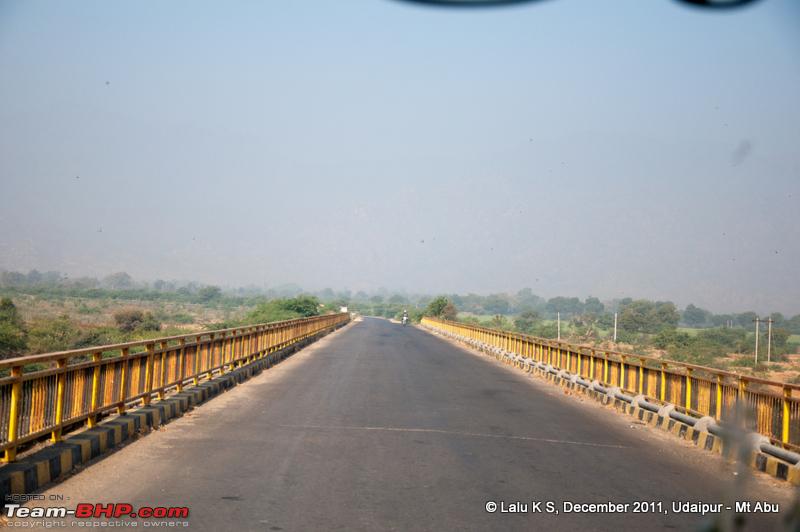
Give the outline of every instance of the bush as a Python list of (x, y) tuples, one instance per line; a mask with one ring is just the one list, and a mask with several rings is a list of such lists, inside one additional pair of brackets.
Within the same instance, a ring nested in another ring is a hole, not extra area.
[(280, 304), (282, 308), (294, 312), (303, 317), (309, 317), (319, 315), (319, 311), (320, 305), (319, 301), (316, 297), (307, 295), (302, 295), (294, 298), (282, 300)]
[(128, 339), (120, 337), (120, 332), (109, 328), (99, 328), (88, 331), (82, 331), (73, 339), (70, 349), (78, 349), (96, 346), (107, 345), (121, 342)]
[(513, 329), (513, 325), (511, 321), (506, 317), (498, 314), (485, 321), (481, 322), (481, 326), (500, 330), (504, 330), (509, 331)]
[(713, 328), (699, 331), (696, 337), (697, 341), (709, 345), (716, 345), (728, 348), (732, 350), (739, 350), (746, 337), (746, 333), (744, 329), (722, 328)]
[(316, 297), (310, 296), (299, 296), (295, 298), (285, 299), (276, 299), (259, 304), (254, 310), (247, 314), (242, 324), (248, 324), (265, 323), (312, 316), (319, 315), (319, 302)]
[(620, 329), (617, 333), (617, 343), (623, 343), (634, 344), (638, 342), (638, 337), (635, 333)]
[(2, 298), (0, 301), (0, 359), (14, 357), (22, 354), (27, 349), (27, 336), (23, 321), (16, 307), (10, 298)]
[(713, 328), (701, 330), (694, 337), (671, 328), (660, 330), (660, 332), (652, 338), (652, 345), (661, 349), (666, 349), (668, 358), (680, 361), (704, 365), (713, 365), (718, 366), (715, 359), (733, 352), (746, 351), (746, 332), (741, 329)]
[(533, 330), (533, 335), (541, 337), (554, 339), (558, 337), (558, 328), (556, 323), (540, 323), (535, 326)]
[(538, 312), (530, 310), (526, 310), (517, 316), (514, 321), (514, 327), (520, 332), (529, 334), (533, 332), (535, 326), (539, 320), (540, 317)]
[(85, 303), (81, 302), (76, 309), (79, 314), (100, 314), (101, 310), (97, 307), (88, 307)]
[(183, 324), (190, 324), (195, 322), (194, 317), (188, 313), (182, 312), (176, 312), (170, 316), (168, 319), (176, 323)]
[(683, 332), (679, 332), (675, 329), (668, 328), (661, 331), (653, 338), (652, 342), (655, 348), (666, 349), (669, 347), (688, 347), (691, 340), (689, 334)]
[(74, 342), (79, 335), (79, 331), (66, 314), (54, 319), (46, 319), (35, 322), (30, 329), (29, 338), (29, 348), (32, 353), (43, 353), (66, 350), (72, 348)]
[(146, 312), (136, 309), (125, 309), (114, 314), (114, 320), (120, 330), (124, 332), (143, 331), (158, 331), (161, 327), (160, 323), (150, 312)]
[(424, 312), (425, 316), (438, 317), (443, 317), (445, 310), (448, 306), (449, 302), (447, 298), (443, 296), (439, 296), (430, 302)]
[(201, 303), (208, 303), (212, 301), (220, 299), (222, 295), (221, 288), (214, 286), (207, 286), (198, 290), (196, 297), (196, 300)]
[(481, 322), (476, 316), (468, 315), (470, 316), (465, 316), (458, 319), (458, 321), (462, 322), (463, 323), (477, 326), (481, 326)]

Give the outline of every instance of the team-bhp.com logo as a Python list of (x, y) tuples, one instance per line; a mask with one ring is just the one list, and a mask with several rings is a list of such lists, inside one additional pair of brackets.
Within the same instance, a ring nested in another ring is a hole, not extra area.
[(80, 519), (88, 519), (105, 518), (112, 519), (131, 518), (154, 519), (184, 519), (189, 517), (189, 507), (167, 507), (163, 506), (149, 507), (145, 506), (137, 508), (128, 503), (93, 504), (89, 503), (79, 503), (74, 510), (63, 507), (28, 507), (17, 504), (5, 503), (5, 514), (9, 519), (16, 518), (26, 519), (30, 518), (61, 519), (69, 517)]

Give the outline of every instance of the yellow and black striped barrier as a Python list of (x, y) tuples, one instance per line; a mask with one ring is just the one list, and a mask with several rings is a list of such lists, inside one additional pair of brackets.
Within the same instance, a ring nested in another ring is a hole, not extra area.
[(775, 444), (794, 451), (800, 450), (800, 397), (793, 396), (793, 392), (800, 389), (800, 385), (767, 380), (701, 366), (573, 344), (467, 324), (425, 317), (421, 322), (424, 326), (461, 337), (563, 370), (586, 379), (636, 395), (642, 395), (657, 403), (672, 403), (685, 412), (701, 416), (710, 416), (721, 422), (734, 422), (737, 418), (737, 404), (744, 403), (755, 413), (749, 428), (767, 437)]
[(133, 342), (16, 358), (0, 361), (0, 370), (10, 374), (0, 379), (0, 448), (6, 462), (14, 461), (19, 446), (49, 437), (53, 442), (61, 441), (63, 429), (85, 422), (91, 428), (96, 426), (99, 417), (112, 412), (122, 414), (133, 405), (149, 405), (154, 397), (162, 400), (169, 391), (181, 392), (187, 384), (200, 385), (201, 381), (226, 373), (349, 321), (349, 314), (342, 313)]

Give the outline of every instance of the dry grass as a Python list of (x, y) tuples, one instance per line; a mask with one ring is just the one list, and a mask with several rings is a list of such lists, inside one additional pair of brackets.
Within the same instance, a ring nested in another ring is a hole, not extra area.
[[(66, 314), (81, 330), (115, 325), (113, 315), (122, 309), (136, 309), (152, 313), (160, 319), (162, 328), (183, 330), (191, 332), (203, 329), (210, 325), (243, 316), (246, 309), (219, 309), (198, 304), (157, 301), (97, 299), (81, 298), (46, 299), (38, 296), (22, 295), (14, 297), (14, 302), (24, 320), (29, 323), (45, 319), (52, 319)], [(173, 319), (179, 316), (183, 319)]]

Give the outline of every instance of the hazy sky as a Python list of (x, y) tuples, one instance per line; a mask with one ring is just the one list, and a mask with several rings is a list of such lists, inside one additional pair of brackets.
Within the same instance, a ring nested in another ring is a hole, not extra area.
[(307, 288), (396, 289), (417, 292), (495, 292), (530, 287), (539, 295), (660, 298), (717, 310), (800, 311), (800, 1), (766, 0), (751, 8), (713, 15), (666, 0), (552, 0), (520, 7), (462, 12), (427, 8), (390, 0), (197, 1), (143, 2), (0, 0), (0, 269), (56, 269), (74, 275), (102, 275), (123, 269), (139, 279), (189, 279), (230, 286), (295, 282)]

